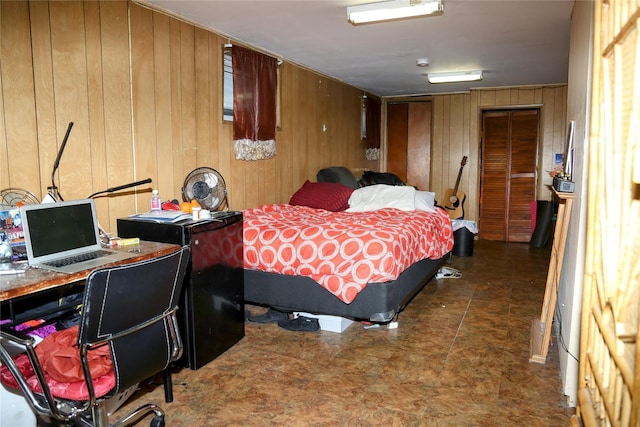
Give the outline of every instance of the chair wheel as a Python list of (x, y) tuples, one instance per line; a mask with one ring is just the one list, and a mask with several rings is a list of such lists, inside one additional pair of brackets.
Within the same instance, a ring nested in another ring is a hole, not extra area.
[(165, 423), (164, 416), (162, 415), (156, 415), (151, 421), (150, 427), (165, 427)]

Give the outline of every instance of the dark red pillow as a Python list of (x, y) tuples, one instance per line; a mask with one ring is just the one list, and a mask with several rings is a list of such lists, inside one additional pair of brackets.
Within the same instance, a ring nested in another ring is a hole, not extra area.
[(289, 204), (294, 205), (323, 209), (336, 212), (346, 210), (349, 206), (348, 202), (353, 189), (339, 183), (323, 182), (310, 182), (308, 179), (303, 185), (291, 198)]

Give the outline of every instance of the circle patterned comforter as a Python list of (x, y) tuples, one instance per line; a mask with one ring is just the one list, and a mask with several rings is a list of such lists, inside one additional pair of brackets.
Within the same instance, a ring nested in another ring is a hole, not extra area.
[(449, 217), (445, 211), (437, 208), (435, 213), (417, 210), (410, 211), (388, 208), (366, 212), (334, 212), (306, 207), (283, 204), (271, 204), (243, 211), (244, 268), (269, 272), (310, 277), (344, 302), (349, 303), (370, 283), (393, 281), (410, 265), (425, 258), (439, 259), (453, 248), (453, 234)]

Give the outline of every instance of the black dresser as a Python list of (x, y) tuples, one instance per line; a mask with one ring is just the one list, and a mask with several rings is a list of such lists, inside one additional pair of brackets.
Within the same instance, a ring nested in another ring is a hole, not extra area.
[(124, 238), (138, 237), (143, 240), (191, 246), (191, 260), (185, 281), (179, 312), (180, 328), (184, 346), (183, 356), (178, 363), (195, 370), (201, 367), (221, 354), (238, 342), (244, 335), (243, 231), (242, 212), (219, 212), (214, 218), (196, 221), (186, 220), (175, 223), (163, 223), (129, 218), (117, 220), (118, 236)]

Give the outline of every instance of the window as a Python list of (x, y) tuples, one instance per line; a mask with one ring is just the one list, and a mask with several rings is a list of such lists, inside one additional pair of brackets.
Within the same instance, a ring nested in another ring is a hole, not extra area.
[(367, 96), (363, 94), (361, 105), (361, 138), (362, 140), (366, 140), (367, 136), (367, 131), (366, 127), (367, 123)]
[(223, 52), (223, 72), (224, 76), (223, 85), (223, 121), (233, 121), (233, 110), (234, 106), (233, 99), (233, 75), (231, 49), (229, 45), (225, 45)]

